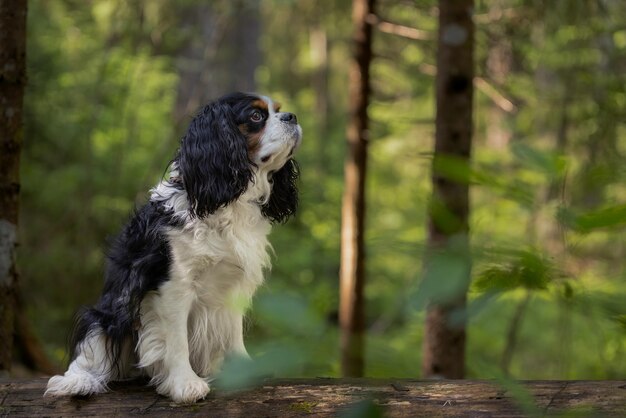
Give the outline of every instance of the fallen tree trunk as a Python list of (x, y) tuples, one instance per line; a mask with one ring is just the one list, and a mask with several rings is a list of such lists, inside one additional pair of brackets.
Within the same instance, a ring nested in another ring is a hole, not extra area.
[(47, 379), (27, 380), (0, 380), (0, 416), (49, 416), (132, 416), (136, 415), (161, 416), (191, 416), (232, 417), (245, 416), (251, 418), (297, 416), (334, 417), (345, 413), (349, 416), (364, 416), (367, 408), (378, 410), (380, 414), (367, 416), (412, 417), (448, 417), (465, 416), (498, 417), (548, 416), (569, 412), (576, 416), (621, 417), (626, 416), (626, 381), (533, 381), (500, 384), (488, 381), (436, 381), (315, 378), (317, 379), (269, 379), (258, 387), (238, 392), (215, 390), (203, 401), (190, 405), (177, 405), (159, 395), (143, 381), (115, 383), (110, 392), (92, 397), (56, 398), (42, 398)]

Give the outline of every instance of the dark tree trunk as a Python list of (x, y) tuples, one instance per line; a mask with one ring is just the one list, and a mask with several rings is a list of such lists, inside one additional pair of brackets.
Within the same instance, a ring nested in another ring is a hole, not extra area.
[(24, 89), (26, 82), (25, 67), (26, 45), (26, 26), (27, 4), (26, 0), (0, 0), (0, 371), (10, 371), (16, 305), (17, 271), (15, 263), (15, 253), (17, 245), (17, 234), (19, 199), (19, 171), (20, 155), (23, 133), (23, 122), (22, 118)]
[(231, 1), (221, 0), (212, 2), (192, 2), (181, 14), (181, 32), (189, 33), (189, 37), (177, 57), (177, 65), (180, 78), (175, 114), (178, 125), (186, 125), (190, 117), (196, 113), (198, 109), (210, 100), (233, 91), (251, 92), (255, 90), (254, 72), (262, 60), (258, 42), (261, 33), (259, 2), (240, 0)]
[(357, 377), (363, 375), (364, 363), (363, 349), (364, 339), (364, 303), (363, 298), (365, 256), (364, 251), (365, 185), (367, 156), (368, 124), (367, 107), (370, 93), (369, 72), (372, 55), (372, 27), (367, 21), (374, 8), (375, 0), (353, 0), (352, 14), (354, 29), (353, 43), (354, 55), (350, 68), (349, 79), (349, 118), (347, 130), (347, 152), (345, 164), (345, 178), (342, 208), (342, 228), (340, 286), (341, 363), (343, 376)]
[[(473, 66), (474, 26), (472, 19), (473, 0), (439, 0), (439, 21), (436, 90), (436, 137), (432, 176), (433, 194), (429, 212), (429, 225), (428, 248), (425, 269), (431, 268), (428, 258), (451, 247), (462, 248), (464, 253), (468, 254), (469, 187), (467, 182), (457, 182), (439, 175), (436, 170), (438, 160), (452, 157), (461, 164), (469, 163), (471, 151), (474, 64)], [(425, 377), (463, 378), (464, 374), (464, 357), (466, 336), (464, 319), (458, 319), (464, 315), (467, 287), (469, 283), (469, 257), (466, 258), (467, 268), (461, 286), (454, 278), (456, 292), (443, 300), (431, 301), (427, 311), (422, 368)], [(438, 277), (437, 281), (444, 287), (452, 281), (452, 277)]]

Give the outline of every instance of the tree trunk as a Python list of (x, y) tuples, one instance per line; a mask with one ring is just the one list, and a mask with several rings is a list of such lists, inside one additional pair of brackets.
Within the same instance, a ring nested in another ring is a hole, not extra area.
[(315, 95), (315, 107), (316, 111), (314, 111), (316, 132), (313, 133), (318, 137), (315, 140), (315, 175), (318, 180), (315, 186), (316, 199), (323, 200), (325, 192), (325, 183), (323, 180), (326, 176), (328, 161), (327, 153), (329, 130), (329, 103), (328, 80), (329, 65), (328, 58), (328, 41), (326, 31), (322, 25), (317, 23), (309, 32), (310, 47), (314, 69), (311, 78), (311, 82)]
[(613, 2), (598, 2), (598, 12), (607, 24), (593, 41), (600, 58), (597, 65), (597, 73), (606, 76), (594, 78), (592, 97), (597, 109), (596, 118), (597, 127), (585, 143), (588, 155), (581, 168), (578, 181), (581, 186), (580, 204), (587, 209), (596, 209), (606, 202), (606, 187), (617, 181), (618, 173), (622, 166), (622, 162), (617, 143), (618, 136), (619, 112), (615, 107), (614, 100), (610, 94), (612, 78), (621, 73), (613, 32), (610, 28), (610, 19)]
[(367, 109), (370, 91), (369, 78), (369, 70), (372, 57), (372, 28), (366, 19), (374, 10), (374, 0), (353, 0), (352, 18), (355, 29), (353, 37), (354, 55), (349, 72), (349, 118), (347, 130), (347, 152), (345, 164), (345, 178), (342, 208), (342, 222), (340, 288), (341, 363), (343, 376), (355, 377), (363, 375), (364, 363), (363, 349), (364, 335), (364, 308), (363, 297), (365, 256), (364, 251), (365, 188), (367, 153), (368, 120)]
[[(513, 54), (511, 41), (506, 29), (507, 24), (494, 24), (495, 28), (490, 30), (496, 32), (496, 35), (488, 38), (488, 53), (486, 63), (486, 73), (489, 79), (491, 80), (499, 87), (506, 84), (509, 75), (511, 71)], [(496, 103), (492, 101), (486, 111), (487, 122), (486, 127), (486, 145), (490, 148), (496, 150), (506, 150), (512, 137), (512, 132), (508, 125), (509, 119), (508, 113), (500, 106)], [(503, 0), (493, 0), (489, 2), (489, 15), (498, 16), (502, 16), (505, 7)]]
[(16, 301), (17, 271), (15, 263), (15, 253), (17, 245), (17, 232), (19, 201), (19, 169), (20, 155), (23, 133), (23, 123), (22, 118), (24, 89), (26, 82), (25, 68), (26, 42), (26, 26), (27, 4), (25, 0), (0, 0), (0, 371), (10, 371)]
[(262, 60), (258, 42), (260, 35), (260, 17), (259, 3), (241, 0), (231, 1), (220, 0), (213, 2), (192, 2), (181, 14), (181, 31), (190, 34), (188, 41), (178, 54), (177, 65), (180, 78), (175, 113), (175, 118), (178, 125), (187, 125), (189, 118), (195, 114), (199, 108), (212, 99), (233, 91), (251, 92), (255, 90), (254, 72)]
[[(439, 20), (436, 87), (436, 137), (432, 176), (433, 194), (429, 212), (429, 229), (427, 257), (454, 246), (463, 248), (466, 255), (469, 244), (469, 187), (467, 182), (457, 182), (441, 176), (436, 171), (438, 160), (453, 157), (460, 163), (470, 163), (472, 128), (474, 24), (472, 20), (473, 0), (439, 0)], [(457, 281), (454, 294), (443, 300), (431, 301), (427, 314), (423, 352), (423, 373), (425, 377), (463, 378), (464, 374), (464, 358), (466, 334), (465, 325), (464, 313), (469, 282), (469, 255), (461, 286)], [(444, 288), (452, 281), (451, 277), (441, 277), (436, 279)], [(426, 259), (425, 269), (433, 268)]]

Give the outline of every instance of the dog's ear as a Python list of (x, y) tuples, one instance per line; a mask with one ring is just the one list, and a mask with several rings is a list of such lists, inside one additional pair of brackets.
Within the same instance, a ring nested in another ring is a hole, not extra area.
[(273, 173), (271, 180), (272, 184), (272, 190), (268, 202), (262, 206), (262, 214), (273, 222), (284, 222), (291, 216), (295, 214), (298, 204), (298, 192), (296, 183), (299, 176), (299, 168), (296, 160), (290, 159), (282, 168)]
[(183, 140), (177, 158), (177, 162), (190, 205), (192, 216), (202, 217), (211, 214), (221, 207), (225, 206), (239, 197), (246, 189), (253, 176), (248, 156), (247, 141), (236, 125), (233, 111), (229, 105), (218, 101), (208, 105), (193, 119)]

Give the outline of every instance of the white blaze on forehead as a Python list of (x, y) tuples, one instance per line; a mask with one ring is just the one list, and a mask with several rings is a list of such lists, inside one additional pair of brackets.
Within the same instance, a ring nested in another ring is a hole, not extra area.
[(274, 109), (274, 104), (272, 100), (269, 97), (265, 96), (260, 96), (261, 99), (267, 103), (267, 104), (269, 115), (274, 115), (272, 114), (276, 113)]
[(275, 114), (280, 113), (281, 103), (276, 101), (273, 101), (270, 97), (262, 95), (257, 95), (257, 102), (263, 101), (263, 109), (267, 108), (268, 114), (271, 116)]

